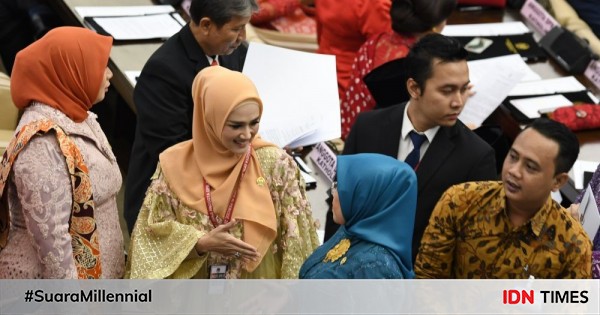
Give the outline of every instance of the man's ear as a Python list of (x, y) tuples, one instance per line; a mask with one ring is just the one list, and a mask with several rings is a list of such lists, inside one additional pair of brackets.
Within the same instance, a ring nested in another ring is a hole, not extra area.
[(410, 78), (409, 78), (406, 83), (406, 87), (408, 92), (412, 99), (418, 99), (421, 94), (421, 89), (419, 85), (414, 79)]
[(557, 191), (568, 181), (569, 177), (568, 173), (564, 172), (562, 173), (560, 173), (554, 176), (553, 182), (552, 191), (556, 192)]
[(210, 29), (214, 24), (210, 18), (208, 17), (204, 17), (202, 18), (201, 18), (198, 24), (199, 27), (204, 34), (206, 34), (208, 33)]

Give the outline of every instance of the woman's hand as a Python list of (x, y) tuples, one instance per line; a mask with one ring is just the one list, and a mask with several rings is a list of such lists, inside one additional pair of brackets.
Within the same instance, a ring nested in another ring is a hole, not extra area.
[(198, 253), (211, 252), (215, 252), (227, 256), (235, 256), (244, 260), (251, 260), (256, 261), (260, 256), (256, 249), (251, 245), (239, 240), (229, 233), (229, 230), (235, 226), (237, 220), (233, 220), (225, 224), (221, 225), (212, 230), (197, 241), (195, 248)]

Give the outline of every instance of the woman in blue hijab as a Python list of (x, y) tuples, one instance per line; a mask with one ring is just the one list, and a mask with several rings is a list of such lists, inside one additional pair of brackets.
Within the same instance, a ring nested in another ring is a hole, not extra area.
[(341, 225), (338, 231), (309, 257), (301, 267), (299, 277), (303, 279), (387, 279), (414, 278), (411, 249), (417, 194), (417, 180), (414, 171), (405, 163), (390, 157), (378, 154), (358, 154), (337, 157), (337, 179), (332, 188), (334, 221)]

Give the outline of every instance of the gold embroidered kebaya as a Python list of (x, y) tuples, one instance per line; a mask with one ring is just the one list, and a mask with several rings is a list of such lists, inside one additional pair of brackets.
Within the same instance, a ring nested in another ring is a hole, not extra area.
[[(323, 262), (334, 262), (336, 261), (343, 256), (344, 256), (350, 247), (351, 244), (349, 239), (343, 239), (329, 251), (328, 252)], [(342, 263), (346, 261), (344, 259)]]

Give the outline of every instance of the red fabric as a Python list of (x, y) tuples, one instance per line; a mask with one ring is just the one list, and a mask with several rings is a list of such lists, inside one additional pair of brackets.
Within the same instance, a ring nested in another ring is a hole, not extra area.
[(506, 0), (459, 0), (456, 2), (460, 5), (475, 5), (488, 6), (501, 7), (505, 7), (506, 5)]
[(392, 31), (378, 34), (368, 40), (359, 50), (353, 63), (348, 87), (343, 94), (341, 100), (341, 121), (342, 139), (346, 138), (359, 113), (373, 109), (376, 104), (363, 80), (363, 79), (370, 71), (387, 62), (405, 57), (414, 43), (416, 38), (411, 37), (407, 38)]
[(258, 0), (259, 7), (259, 11), (252, 15), (250, 22), (254, 25), (261, 27), (273, 29), (283, 33), (296, 34), (316, 34), (316, 22), (314, 18), (306, 14), (311, 11), (300, 5), (299, 0)]
[(351, 66), (357, 51), (368, 38), (377, 34), (391, 30), (391, 23), (390, 14), (391, 0), (318, 0), (316, 4), (317, 31), (319, 48), (318, 52), (324, 54), (331, 54), (336, 56), (338, 87), (340, 98), (348, 85), (350, 78)]
[(580, 104), (571, 106), (558, 108), (548, 116), (552, 119), (564, 124), (570, 129), (574, 131), (593, 129), (600, 128), (600, 105), (592, 104)]
[(77, 27), (59, 27), (50, 31), (43, 37), (19, 52), (16, 57), (11, 79), (11, 94), (14, 104), (19, 108), (25, 108), (34, 100), (55, 108), (59, 110), (76, 122), (82, 122), (88, 117), (87, 112), (96, 100), (101, 85), (103, 81), (112, 45), (112, 38), (108, 36), (103, 36), (85, 28)]

